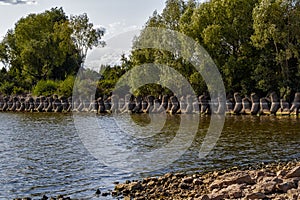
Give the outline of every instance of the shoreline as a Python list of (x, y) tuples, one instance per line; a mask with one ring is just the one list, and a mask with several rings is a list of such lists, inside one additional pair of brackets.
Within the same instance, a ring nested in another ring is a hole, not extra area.
[(236, 199), (291, 199), (300, 200), (300, 161), (294, 161), (292, 162), (267, 164), (260, 168), (256, 169), (241, 169), (235, 168), (203, 173), (186, 174), (180, 173), (168, 173), (162, 176), (156, 177), (150, 177), (137, 181), (127, 181), (124, 183), (116, 184), (112, 195), (115, 197), (124, 197), (124, 199), (135, 199), (139, 200), (146, 199), (194, 199), (201, 200)]
[[(273, 199), (300, 200), (300, 159), (296, 160), (287, 162), (279, 162), (239, 168), (240, 167), (234, 167), (227, 169), (207, 172), (184, 174), (186, 173), (168, 173), (161, 176), (147, 177), (140, 180), (128, 180), (123, 183), (115, 182), (115, 189), (106, 191), (95, 190), (93, 198), (99, 199), (106, 198), (112, 199), (137, 200), (155, 199), (174, 200), (181, 200), (185, 199), (196, 200), (208, 200), (239, 199), (247, 200), (256, 199)], [(48, 197), (45, 195), (39, 199), (46, 200), (67, 200), (78, 199), (66, 196)], [(13, 200), (30, 200), (33, 198), (27, 197), (16, 198)]]

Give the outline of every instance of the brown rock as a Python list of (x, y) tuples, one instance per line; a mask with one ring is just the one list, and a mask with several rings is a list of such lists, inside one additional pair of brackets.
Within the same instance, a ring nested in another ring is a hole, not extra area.
[(265, 172), (263, 171), (257, 171), (255, 177), (256, 180), (259, 181), (261, 180), (259, 179), (261, 179), (265, 176)]
[(284, 182), (277, 185), (278, 190), (284, 193), (285, 193), (289, 190), (295, 188), (296, 188), (296, 186), (294, 182), (292, 181), (286, 181), (288, 182)]
[(231, 185), (226, 188), (228, 195), (230, 199), (234, 199), (243, 197), (243, 185), (233, 184), (235, 185)]
[(271, 181), (269, 182), (258, 183), (260, 184), (256, 185), (256, 189), (254, 189), (258, 192), (265, 194), (270, 194), (275, 192), (276, 186), (277, 183), (273, 181)]
[(275, 177), (270, 181), (273, 181), (277, 183), (278, 184), (283, 183), (283, 180), (277, 177)]
[(127, 185), (129, 186), (127, 186), (130, 191), (142, 190), (142, 186), (140, 182), (133, 182), (129, 184)]
[(181, 183), (180, 185), (179, 183), (179, 188), (184, 189), (189, 189), (191, 187), (186, 183)]
[(201, 179), (197, 178), (193, 180), (193, 184), (196, 185), (201, 185), (203, 182)]
[(262, 193), (258, 192), (254, 193), (253, 193), (246, 195), (246, 199), (249, 200), (263, 199), (266, 198), (266, 195)]
[(287, 172), (285, 170), (281, 170), (276, 173), (276, 174), (278, 177), (282, 177), (286, 176)]
[(115, 190), (118, 191), (122, 191), (128, 186), (125, 184), (118, 184), (115, 186)]
[(207, 195), (203, 195), (200, 197), (196, 199), (198, 200), (210, 200), (209, 196)]
[(289, 199), (298, 200), (300, 199), (300, 190), (298, 189), (293, 189), (289, 190), (287, 195)]
[(289, 171), (285, 177), (287, 178), (300, 177), (300, 166), (298, 166)]
[(155, 186), (155, 181), (151, 180), (153, 181), (148, 182), (147, 185), (148, 187), (152, 187)]
[[(209, 187), (211, 191), (212, 190), (216, 188), (222, 188), (229, 185), (236, 184), (251, 184), (255, 183), (253, 179), (252, 179), (250, 175), (244, 172), (234, 172), (224, 176), (220, 176), (221, 180), (218, 180), (214, 181)], [(224, 179), (226, 180), (222, 180), (222, 179), (226, 178)]]
[(183, 178), (182, 181), (184, 183), (189, 184), (193, 183), (193, 180), (195, 180), (191, 177), (185, 177), (187, 178)]
[(223, 200), (229, 197), (221, 193), (212, 193), (214, 194), (209, 194), (208, 196), (210, 200)]

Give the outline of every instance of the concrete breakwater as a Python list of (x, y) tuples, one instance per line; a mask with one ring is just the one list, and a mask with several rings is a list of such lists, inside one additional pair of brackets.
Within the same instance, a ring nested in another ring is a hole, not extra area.
[(0, 112), (82, 112), (105, 113), (157, 113), (166, 112), (172, 114), (182, 114), (189, 113), (210, 114), (213, 112), (217, 114), (221, 114), (223, 113), (237, 115), (241, 114), (250, 115), (298, 115), (300, 112), (300, 93), (295, 93), (294, 101), (288, 102), (279, 98), (276, 93), (273, 92), (267, 97), (260, 98), (257, 94), (253, 93), (248, 97), (243, 97), (238, 93), (234, 93), (233, 97), (223, 100), (221, 97), (214, 101), (210, 100), (208, 95), (202, 95), (197, 98), (194, 98), (189, 95), (180, 97), (174, 96), (163, 95), (157, 98), (151, 95), (144, 97), (139, 96), (135, 97), (130, 94), (121, 97), (114, 95), (107, 97), (91, 98), (90, 100), (80, 97), (74, 99), (71, 97), (59, 97), (55, 95), (47, 97), (43, 96), (33, 97), (31, 95), (23, 96), (0, 96)]

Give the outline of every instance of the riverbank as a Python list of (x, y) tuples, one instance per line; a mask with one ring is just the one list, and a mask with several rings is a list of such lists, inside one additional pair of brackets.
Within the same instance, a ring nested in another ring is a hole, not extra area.
[(122, 196), (126, 199), (183, 199), (215, 200), (222, 199), (283, 199), (296, 200), (300, 199), (300, 162), (279, 163), (266, 165), (259, 169), (239, 169), (235, 168), (228, 170), (217, 171), (201, 174), (183, 174), (179, 173), (175, 174), (168, 173), (160, 177), (153, 177), (145, 178), (142, 180), (116, 184), (114, 191), (112, 193), (113, 197)]

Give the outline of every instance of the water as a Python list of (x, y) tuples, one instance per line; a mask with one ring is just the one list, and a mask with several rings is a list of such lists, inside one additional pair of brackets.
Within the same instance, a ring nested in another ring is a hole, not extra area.
[[(300, 144), (300, 119), (291, 117), (245, 116), (227, 116), (222, 134), (216, 145), (207, 157), (199, 159), (199, 151), (210, 122), (210, 117), (201, 117), (198, 130), (188, 150), (173, 163), (152, 172), (142, 170), (133, 172), (122, 165), (104, 164), (111, 156), (111, 160), (116, 162), (122, 158), (122, 152), (134, 157), (136, 152), (143, 153), (151, 152), (170, 142), (175, 137), (179, 128), (180, 116), (165, 116), (161, 119), (167, 120), (157, 132), (156, 127), (151, 127), (151, 118), (146, 115), (133, 115), (129, 119), (121, 116), (117, 119), (110, 115), (95, 116), (86, 114), (78, 115), (84, 124), (86, 119), (96, 120), (95, 127), (100, 127), (113, 144), (117, 144), (114, 152), (110, 150), (110, 145), (101, 145), (103, 152), (103, 159), (98, 160), (90, 153), (88, 145), (83, 145), (84, 139), (74, 122), (72, 114), (26, 113), (0, 113), (0, 199), (9, 199), (27, 196), (38, 198), (45, 194), (48, 196), (67, 195), (74, 198), (98, 199), (93, 195), (99, 187), (103, 192), (112, 189), (114, 181), (124, 181), (128, 179), (139, 179), (146, 176), (161, 175), (167, 172), (187, 172), (187, 173), (226, 168), (238, 165), (240, 166), (255, 165), (262, 162), (287, 161), (300, 158), (299, 148)], [(148, 168), (149, 163), (144, 160), (136, 161), (131, 160), (127, 162), (138, 162), (141, 167)], [(184, 130), (187, 138), (193, 134), (188, 130)], [(120, 129), (107, 130), (117, 124)], [(134, 123), (142, 126), (137, 126), (132, 130)], [(123, 134), (131, 129), (132, 133), (128, 134)], [(164, 160), (162, 155), (157, 160)], [(149, 135), (142, 135), (143, 131)], [(151, 135), (151, 129), (155, 134)]]

